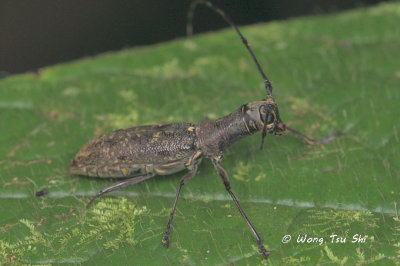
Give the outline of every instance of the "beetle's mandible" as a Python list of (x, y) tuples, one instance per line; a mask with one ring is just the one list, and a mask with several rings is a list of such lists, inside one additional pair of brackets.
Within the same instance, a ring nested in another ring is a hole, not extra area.
[(187, 169), (188, 171), (180, 181), (162, 242), (167, 247), (169, 246), (170, 228), (182, 186), (195, 176), (197, 168), (203, 157), (210, 158), (221, 180), (256, 239), (260, 254), (266, 259), (270, 253), (265, 248), (260, 237), (243, 210), (231, 189), (227, 173), (220, 165), (225, 149), (238, 140), (246, 136), (262, 131), (261, 150), (267, 133), (274, 134), (280, 134), (286, 130), (296, 134), (310, 144), (324, 144), (331, 140), (336, 133), (320, 141), (315, 141), (288, 127), (281, 121), (277, 105), (272, 95), (272, 86), (254, 55), (246, 40), (237, 27), (225, 13), (208, 1), (202, 0), (192, 2), (188, 15), (188, 35), (192, 34), (192, 20), (195, 7), (199, 4), (205, 5), (221, 15), (236, 31), (249, 53), (264, 81), (267, 94), (266, 99), (245, 104), (227, 116), (218, 119), (197, 124), (184, 122), (167, 124), (135, 127), (113, 131), (91, 140), (81, 148), (72, 161), (69, 174), (99, 177), (126, 178), (121, 181), (99, 191), (86, 207), (90, 207), (96, 198), (109, 192), (138, 183), (158, 175), (168, 175)]

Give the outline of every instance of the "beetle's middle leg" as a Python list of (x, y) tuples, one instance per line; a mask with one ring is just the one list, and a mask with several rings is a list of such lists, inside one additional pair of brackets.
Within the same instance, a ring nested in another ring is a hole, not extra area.
[(122, 182), (115, 183), (110, 186), (105, 188), (105, 189), (99, 191), (91, 200), (87, 205), (86, 208), (88, 208), (92, 205), (96, 198), (100, 197), (100, 196), (110, 192), (116, 190), (132, 185), (133, 185), (146, 180), (156, 175), (152, 173), (149, 173), (141, 176), (137, 176), (126, 180), (120, 181)]
[(194, 164), (192, 169), (184, 176), (182, 178), (179, 185), (174, 202), (172, 207), (164, 236), (163, 235), (162, 241), (163, 245), (168, 248), (169, 246), (170, 227), (173, 219), (174, 214), (176, 209), (177, 203), (180, 193), (182, 186), (195, 176), (195, 175), (197, 171), (197, 164)]
[(217, 158), (212, 158), (211, 160), (215, 167), (220, 178), (229, 194), (230, 194), (239, 211), (249, 227), (256, 239), (258, 245), (259, 251), (265, 260), (266, 259), (267, 259), (270, 252), (267, 250), (265, 248), (260, 237), (251, 223), (247, 217), (244, 211), (241, 207), (237, 199), (231, 189), (229, 179), (227, 174), (225, 170), (220, 166), (218, 162), (221, 159)]

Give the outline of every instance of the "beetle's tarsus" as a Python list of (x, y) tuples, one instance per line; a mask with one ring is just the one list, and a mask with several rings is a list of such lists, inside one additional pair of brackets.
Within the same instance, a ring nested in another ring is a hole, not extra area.
[(267, 259), (270, 253), (271, 252), (266, 249), (265, 248), (262, 244), (259, 244), (259, 253), (262, 255), (263, 259)]
[(162, 242), (165, 247), (168, 248), (170, 243), (169, 238), (169, 231), (168, 233), (166, 232), (162, 239)]
[(89, 209), (94, 202), (97, 197), (96, 195), (95, 198), (94, 196), (86, 206), (86, 209)]

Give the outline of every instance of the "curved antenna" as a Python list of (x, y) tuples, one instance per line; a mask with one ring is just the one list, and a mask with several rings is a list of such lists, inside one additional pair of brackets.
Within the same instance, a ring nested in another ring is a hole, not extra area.
[[(267, 94), (267, 97), (272, 97), (272, 85), (265, 74), (260, 65), (248, 43), (245, 37), (243, 36), (238, 28), (224, 11), (215, 6), (211, 2), (204, 0), (196, 0), (191, 3), (188, 13), (187, 21), (188, 21), (186, 30), (188, 36), (192, 36), (193, 32), (193, 21), (194, 11), (197, 5), (202, 4), (208, 7), (218, 14), (232, 27), (233, 27), (236, 32), (247, 49), (256, 66), (264, 81), (265, 86)], [(262, 133), (262, 137), (260, 146), (260, 150), (263, 150), (264, 140), (266, 136), (266, 126), (267, 112), (264, 117), (264, 123)]]
[(193, 32), (193, 25), (192, 20), (193, 22), (194, 11), (197, 5), (202, 4), (208, 7), (217, 13), (232, 27), (233, 27), (239, 36), (243, 44), (244, 44), (253, 60), (256, 65), (259, 72), (263, 78), (267, 94), (268, 97), (272, 97), (272, 85), (263, 71), (261, 67), (249, 45), (247, 41), (241, 33), (238, 28), (224, 11), (215, 6), (211, 2), (204, 0), (196, 0), (191, 3), (188, 13), (187, 21), (188, 21), (186, 30), (188, 36), (192, 36)]

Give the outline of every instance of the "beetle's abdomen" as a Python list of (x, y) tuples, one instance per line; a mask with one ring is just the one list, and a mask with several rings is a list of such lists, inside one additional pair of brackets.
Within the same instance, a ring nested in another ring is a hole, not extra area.
[(102, 177), (130, 177), (148, 173), (152, 173), (162, 165), (173, 162), (177, 162), (171, 171), (176, 172), (185, 168), (185, 161), (191, 158), (196, 149), (196, 136), (195, 125), (190, 123), (175, 123), (171, 124), (148, 126), (141, 126), (113, 131), (91, 140), (80, 149), (73, 160), (70, 166), (70, 173), (72, 174)]

